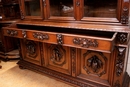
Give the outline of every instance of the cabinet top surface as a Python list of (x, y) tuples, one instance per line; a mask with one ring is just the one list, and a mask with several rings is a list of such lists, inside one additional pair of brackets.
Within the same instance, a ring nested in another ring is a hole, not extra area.
[(96, 23), (94, 24), (90, 22), (84, 23), (86, 22), (74, 21), (68, 21), (70, 22), (66, 21), (67, 22), (63, 21), (65, 22), (61, 21), (54, 21), (56, 22), (52, 21), (20, 21), (15, 24), (19, 25), (23, 25), (36, 26), (41, 26), (45, 27), (43, 26), (49, 27), (53, 27), (64, 28), (73, 29), (86, 30), (90, 30), (101, 31), (116, 32), (123, 32), (130, 33), (130, 31), (129, 26), (123, 26), (118, 24), (116, 25), (112, 24), (114, 25), (107, 23), (108, 24), (104, 24)]

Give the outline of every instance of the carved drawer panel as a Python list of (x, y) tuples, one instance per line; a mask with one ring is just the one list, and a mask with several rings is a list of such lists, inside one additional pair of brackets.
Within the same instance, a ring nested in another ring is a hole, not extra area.
[(111, 55), (112, 54), (99, 52), (87, 50), (81, 50), (81, 57), (80, 55), (81, 59), (80, 57), (81, 61), (77, 63), (79, 64), (77, 65), (80, 65), (80, 68), (79, 69), (81, 70), (77, 77), (82, 79), (89, 80), (87, 79), (92, 80), (96, 82), (97, 80), (97, 82), (100, 81), (101, 83), (105, 82), (107, 86), (108, 85), (112, 84), (110, 82), (111, 73), (113, 69), (114, 68), (110, 67), (111, 63)]
[(113, 33), (110, 37), (96, 37), (92, 36), (78, 35), (69, 35), (67, 34), (63, 35), (64, 39), (64, 44), (66, 45), (75, 47), (84, 49), (99, 50), (97, 51), (109, 52), (109, 54), (112, 50), (113, 46), (115, 42), (115, 38), (117, 33)]
[(52, 43), (56, 43), (56, 34), (54, 33), (41, 31), (29, 30), (24, 31), (26, 32), (26, 39), (28, 39), (42, 42)]
[(34, 41), (30, 40), (21, 40), (21, 44), (22, 54), (23, 59), (29, 62), (39, 65), (41, 65), (41, 58), (40, 51), (39, 42)]
[(9, 28), (3, 28), (4, 36), (7, 36), (19, 38), (23, 38), (22, 31), (23, 30), (12, 28), (7, 29)]
[(44, 66), (51, 69), (59, 72), (59, 71), (65, 74), (71, 75), (71, 64), (70, 51), (69, 47), (62, 46), (60, 45), (48, 44), (44, 44), (43, 48), (44, 50), (43, 49), (44, 55), (44, 60), (43, 58), (44, 63), (43, 66)]

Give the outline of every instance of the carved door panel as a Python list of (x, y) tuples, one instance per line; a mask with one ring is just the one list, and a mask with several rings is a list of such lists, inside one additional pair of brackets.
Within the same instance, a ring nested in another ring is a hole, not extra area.
[(21, 40), (21, 46), (23, 59), (29, 62), (39, 65), (41, 65), (41, 58), (40, 53), (39, 42), (35, 42), (30, 40)]
[(77, 77), (83, 79), (87, 80), (91, 80), (95, 82), (97, 81), (98, 82), (102, 83), (106, 83), (106, 85), (111, 85), (109, 84), (110, 76), (110, 72), (109, 68), (111, 68), (111, 72), (113, 69), (110, 67), (111, 55), (110, 53), (105, 53), (93, 51), (87, 50), (81, 50), (81, 57), (80, 55), (81, 59), (80, 57), (81, 61), (81, 64), (79, 63), (81, 67), (80, 68), (81, 71)]
[(44, 54), (44, 61), (43, 59), (44, 63), (43, 66), (44, 66), (53, 70), (58, 71), (59, 71), (66, 74), (71, 75), (71, 64), (70, 51), (69, 47), (62, 46), (60, 45), (48, 44), (44, 44), (43, 48)]

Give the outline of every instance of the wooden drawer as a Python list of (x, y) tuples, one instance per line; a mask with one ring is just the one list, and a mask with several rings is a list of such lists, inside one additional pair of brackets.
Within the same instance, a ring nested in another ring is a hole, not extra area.
[[(112, 32), (110, 33), (109, 31), (109, 36), (105, 35), (87, 35), (69, 34), (52, 32), (40, 31), (33, 30), (19, 29), (4, 29), (4, 35), (7, 36), (15, 37), (20, 38), (25, 38), (31, 40), (42, 42), (56, 44), (58, 44), (66, 46), (74, 47), (83, 49), (94, 50), (106, 52), (110, 53), (112, 51), (114, 43), (115, 43), (115, 38), (117, 34), (117, 33)], [(104, 33), (103, 31), (102, 33)]]
[(4, 36), (7, 36), (19, 38), (23, 38), (23, 35), (22, 30), (13, 28), (9, 28), (5, 27), (3, 28)]
[(115, 38), (117, 34), (118, 33), (113, 33), (113, 32), (108, 36), (91, 36), (93, 35), (89, 36), (85, 35), (69, 34), (61, 33), (49, 32), (39, 31), (27, 30), (26, 32), (27, 34), (25, 35), (27, 35), (26, 39), (29, 39), (42, 42), (48, 43), (59, 44), (61, 45), (74, 47), (83, 49), (94, 50), (108, 52), (110, 53), (112, 50), (114, 44)]

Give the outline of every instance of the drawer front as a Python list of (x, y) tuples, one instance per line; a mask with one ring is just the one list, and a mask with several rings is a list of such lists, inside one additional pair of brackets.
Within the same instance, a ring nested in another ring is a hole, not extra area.
[(5, 28), (3, 29), (4, 35), (5, 36), (7, 36), (19, 38), (23, 38), (22, 30), (18, 29), (11, 29)]
[(98, 37), (83, 35), (67, 34), (62, 33), (48, 32), (41, 31), (31, 30), (14, 29), (4, 29), (4, 35), (7, 36), (15, 37), (19, 38), (23, 38), (36, 41), (48, 43), (55, 44), (57, 44), (65, 46), (69, 46), (83, 49), (94, 50), (106, 52), (110, 52), (109, 53), (112, 51), (115, 41), (116, 33), (115, 33), (111, 36), (109, 38), (103, 37)]
[(104, 38), (98, 38), (94, 37), (96, 38), (84, 36), (75, 36), (77, 35), (71, 36), (65, 35), (64, 38), (64, 43), (65, 45), (69, 45), (75, 47), (85, 49), (89, 49), (103, 51), (107, 51), (105, 52), (110, 51), (111, 51), (113, 47), (113, 44), (115, 39), (111, 39), (107, 40)]

